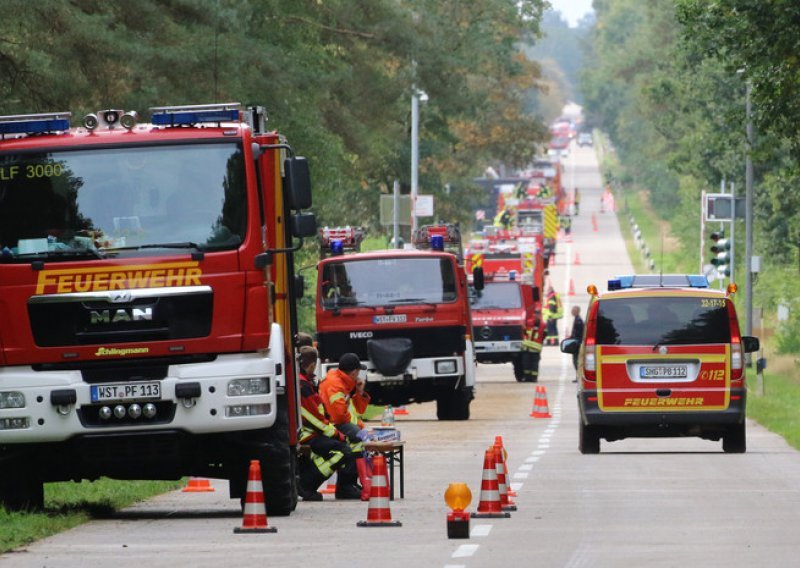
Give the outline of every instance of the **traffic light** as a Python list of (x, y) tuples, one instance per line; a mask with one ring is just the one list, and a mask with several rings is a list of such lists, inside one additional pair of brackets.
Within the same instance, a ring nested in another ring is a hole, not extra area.
[(710, 249), (715, 256), (711, 258), (711, 264), (715, 266), (718, 272), (725, 277), (729, 277), (731, 273), (731, 257), (730, 253), (731, 245), (730, 239), (725, 238), (724, 229), (716, 232), (711, 233), (710, 238), (713, 243)]

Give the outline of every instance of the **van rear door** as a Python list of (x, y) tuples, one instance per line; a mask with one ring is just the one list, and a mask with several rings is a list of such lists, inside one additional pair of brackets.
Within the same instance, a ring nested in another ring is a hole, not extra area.
[(638, 293), (603, 299), (598, 306), (596, 338), (598, 404), (601, 410), (613, 412), (655, 412), (718, 411), (727, 409), (730, 401), (731, 362), (731, 336), (729, 314), (727, 307), (728, 299), (719, 295), (689, 295), (684, 291)]

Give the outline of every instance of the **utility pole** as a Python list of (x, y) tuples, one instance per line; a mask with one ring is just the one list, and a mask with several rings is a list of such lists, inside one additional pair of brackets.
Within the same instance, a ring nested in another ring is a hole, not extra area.
[(400, 185), (398, 180), (395, 180), (393, 184), (393, 238), (394, 248), (401, 248), (399, 241), (399, 219), (400, 197), (399, 189)]
[(753, 300), (752, 256), (753, 250), (753, 232), (752, 228), (753, 214), (753, 166), (752, 162), (753, 138), (753, 130), (751, 106), (751, 98), (752, 82), (748, 79), (746, 85), (746, 135), (747, 141), (746, 145), (745, 198), (745, 257), (745, 273), (746, 277), (745, 288), (745, 302), (746, 318), (745, 335), (752, 336), (753, 312), (752, 304)]
[(412, 85), (411, 114), (411, 192), (410, 196), (411, 202), (411, 231), (412, 237), (417, 228), (416, 202), (418, 191), (419, 141), (419, 96), (415, 85)]

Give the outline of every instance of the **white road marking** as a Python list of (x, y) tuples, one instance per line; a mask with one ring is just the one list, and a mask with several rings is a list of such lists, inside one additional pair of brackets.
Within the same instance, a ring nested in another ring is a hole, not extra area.
[(531, 455), (536, 456), (540, 456), (544, 454), (545, 454), (545, 452), (541, 450), (534, 450)]
[(514, 482), (513, 481), (510, 485), (512, 491), (519, 491), (524, 485), (524, 483)]
[(519, 471), (517, 474), (516, 472), (513, 476), (514, 479), (526, 479), (529, 477), (529, 473), (525, 472), (520, 473)]
[(452, 555), (453, 558), (457, 558), (466, 557), (472, 556), (478, 549), (480, 545), (470, 544), (466, 544), (458, 547)]
[(537, 461), (539, 459), (535, 457), (529, 457), (525, 459), (525, 463), (533, 463)]
[(522, 464), (524, 465), (520, 465), (518, 469), (521, 471), (530, 471), (533, 469), (533, 465), (531, 464)]
[(492, 529), (493, 525), (489, 524), (481, 524), (473, 526), (473, 527), (470, 533), (470, 537), (476, 537), (488, 536)]

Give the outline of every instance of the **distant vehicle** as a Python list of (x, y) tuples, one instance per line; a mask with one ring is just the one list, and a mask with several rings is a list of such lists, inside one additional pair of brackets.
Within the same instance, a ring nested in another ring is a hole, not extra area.
[(579, 134), (578, 137), (577, 142), (580, 147), (587, 146), (593, 146), (593, 141), (591, 133), (585, 132)]
[(745, 421), (746, 390), (744, 354), (759, 350), (759, 338), (741, 335), (732, 295), (737, 288), (731, 284), (726, 291), (710, 290), (704, 275), (634, 275), (608, 280), (608, 293), (598, 294), (595, 286), (588, 287), (592, 297), (587, 313), (586, 330), (582, 340), (564, 339), (560, 351), (578, 355), (578, 400), (580, 413), (579, 448), (583, 454), (599, 454), (601, 438), (611, 441), (632, 437), (663, 437), (694, 436), (711, 440), (722, 440), (722, 450), (727, 453), (746, 452)]
[(548, 148), (551, 149), (562, 150), (568, 148), (570, 142), (570, 138), (566, 136), (557, 136), (552, 138), (549, 144)]

